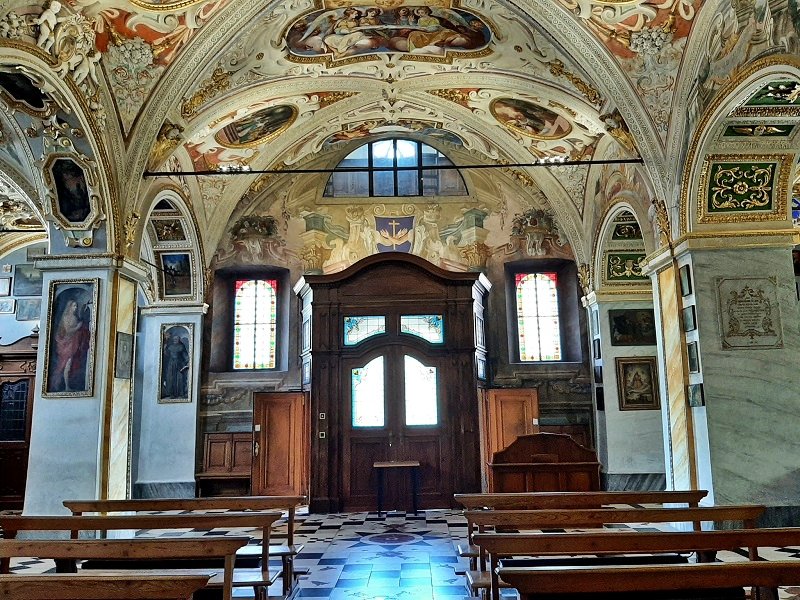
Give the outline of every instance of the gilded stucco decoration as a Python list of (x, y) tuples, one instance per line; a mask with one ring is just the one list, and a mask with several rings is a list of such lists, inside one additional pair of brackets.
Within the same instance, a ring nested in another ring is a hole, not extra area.
[(27, 202), (19, 198), (10, 197), (8, 193), (4, 188), (4, 183), (0, 179), (0, 233), (11, 230), (16, 231), (41, 231), (44, 225), (37, 214)]
[(458, 147), (464, 147), (464, 140), (454, 133), (443, 128), (445, 123), (415, 119), (399, 119), (394, 122), (384, 119), (372, 119), (361, 122), (354, 122), (342, 125), (340, 130), (332, 134), (325, 139), (322, 145), (322, 150), (329, 150), (341, 144), (363, 139), (373, 135), (388, 134), (414, 134), (423, 136)]
[(303, 15), (289, 25), (284, 37), (289, 52), (288, 59), (300, 62), (320, 61), (331, 67), (349, 59), (367, 59), (377, 54), (399, 54), (403, 58), (421, 59), (483, 56), (488, 54), (492, 33), (486, 21), (479, 15), (459, 7), (457, 1), (452, 5), (442, 4), (408, 4), (403, 0), (386, 5), (370, 4), (359, 5), (339, 0), (324, 0), (321, 7)]
[(541, 209), (531, 209), (513, 218), (511, 235), (523, 239), (526, 253), (532, 257), (541, 257), (549, 254), (545, 244), (551, 248), (565, 246), (567, 242), (564, 238), (553, 215), (548, 211)]
[(700, 176), (697, 217), (699, 223), (721, 223), (784, 220), (789, 218), (786, 205), (793, 155), (707, 155), (704, 161)]
[(642, 267), (645, 257), (645, 253), (635, 253), (609, 252), (604, 255), (605, 268), (604, 273), (605, 283), (623, 283), (645, 281), (649, 278), (643, 274)]
[(285, 240), (278, 235), (278, 222), (272, 215), (263, 215), (251, 214), (239, 218), (230, 228), (227, 236), (214, 257), (215, 267), (225, 266), (230, 263), (243, 264), (268, 264), (275, 263), (282, 264), (292, 257), (287, 253)]

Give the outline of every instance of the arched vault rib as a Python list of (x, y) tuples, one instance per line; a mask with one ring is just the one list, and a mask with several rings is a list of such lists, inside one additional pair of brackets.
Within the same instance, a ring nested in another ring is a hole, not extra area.
[[(133, 133), (127, 162), (130, 166), (127, 183), (123, 187), (127, 192), (126, 205), (137, 196), (150, 147), (166, 115), (176, 114), (176, 101), (186, 94), (207, 66), (209, 57), (217, 56), (236, 34), (266, 9), (260, 0), (239, 0), (220, 12), (214, 20), (213, 27), (204, 27), (193, 39), (162, 79), (145, 107)], [(664, 194), (663, 183), (666, 179), (666, 171), (658, 136), (654, 125), (626, 76), (608, 50), (564, 9), (550, 0), (522, 0), (517, 4), (511, 3), (522, 14), (535, 15), (542, 28), (550, 33), (558, 45), (572, 51), (570, 55), (578, 58), (577, 63), (587, 64), (589, 72), (596, 73), (598, 86), (607, 98), (614, 98), (639, 145), (640, 152), (660, 194)]]

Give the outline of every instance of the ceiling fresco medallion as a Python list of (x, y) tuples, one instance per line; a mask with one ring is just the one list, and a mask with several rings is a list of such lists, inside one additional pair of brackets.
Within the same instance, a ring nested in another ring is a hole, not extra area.
[(289, 50), (288, 58), (296, 62), (323, 62), (330, 66), (374, 58), (376, 54), (401, 53), (405, 59), (425, 60), (437, 62), (449, 62), (452, 58), (483, 56), (491, 52), (488, 47), (492, 39), (492, 33), (485, 19), (455, 6), (455, 2), (450, 7), (421, 4), (406, 4), (404, 0), (392, 0), (379, 6), (372, 4), (351, 5), (340, 0), (324, 0), (321, 7), (306, 14), (290, 24), (283, 37)]
[(572, 125), (568, 119), (552, 110), (524, 100), (511, 98), (500, 98), (491, 103), (490, 110), (494, 117), (502, 124), (509, 129), (534, 139), (547, 140), (561, 139), (572, 131)]
[(273, 139), (292, 125), (298, 115), (297, 108), (291, 105), (278, 105), (259, 110), (250, 115), (226, 125), (216, 134), (215, 138), (218, 143), (229, 148), (249, 148)]

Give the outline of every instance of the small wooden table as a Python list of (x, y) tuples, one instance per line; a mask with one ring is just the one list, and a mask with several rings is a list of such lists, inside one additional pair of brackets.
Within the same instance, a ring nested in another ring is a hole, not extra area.
[(416, 516), (418, 511), (417, 503), (418, 481), (420, 461), (375, 461), (372, 466), (377, 470), (377, 509), (378, 515), (380, 518), (383, 506), (384, 484), (384, 473), (386, 469), (399, 468), (409, 469), (411, 474), (412, 492), (412, 504), (413, 512)]

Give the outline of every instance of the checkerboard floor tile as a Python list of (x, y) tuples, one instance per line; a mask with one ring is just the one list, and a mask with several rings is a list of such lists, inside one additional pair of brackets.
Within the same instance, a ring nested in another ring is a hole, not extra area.
[[(420, 511), (419, 515), (390, 512), (379, 517), (373, 512), (346, 513), (324, 515), (308, 514), (302, 510), (297, 515), (295, 542), (304, 546), (295, 560), (295, 569), (301, 573), (291, 598), (325, 598), (329, 600), (456, 600), (467, 596), (463, 573), (468, 567), (467, 561), (457, 556), (455, 546), (464, 541), (467, 533), (466, 522), (459, 510), (434, 510)], [(12, 571), (22, 573), (40, 573), (55, 571), (53, 562), (30, 559), (12, 560)], [(259, 545), (261, 531), (236, 528), (211, 531), (183, 530), (181, 536), (226, 535), (233, 536), (252, 535), (251, 544)], [(767, 559), (800, 558), (800, 548), (763, 549), (761, 555)], [(613, 527), (646, 531), (669, 529), (668, 525), (630, 524)], [(286, 539), (285, 517), (271, 531), (272, 544)], [(137, 537), (158, 537), (175, 536), (175, 531), (155, 530), (136, 531)], [(780, 590), (781, 600), (800, 600), (800, 586)], [(724, 561), (747, 560), (746, 553), (720, 552), (717, 558)], [(252, 589), (238, 587), (233, 594), (237, 598), (252, 598)], [(514, 590), (502, 590), (503, 600), (510, 600), (517, 597)], [(279, 579), (270, 589), (271, 594), (278, 594), (282, 587)], [(271, 568), (279, 569), (280, 561), (270, 561)]]

